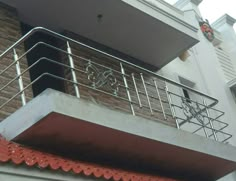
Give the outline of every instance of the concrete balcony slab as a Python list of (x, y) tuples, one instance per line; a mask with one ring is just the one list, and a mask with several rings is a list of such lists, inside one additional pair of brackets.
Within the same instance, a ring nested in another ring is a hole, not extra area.
[(235, 170), (236, 168), (236, 148), (230, 145), (224, 144), (171, 127), (149, 120), (118, 111), (80, 99), (74, 97), (51, 89), (48, 89), (0, 123), (0, 131), (3, 136), (10, 140), (38, 148), (75, 158), (91, 159), (96, 162), (103, 162), (117, 166), (124, 166), (141, 169), (146, 169), (163, 173), (191, 180), (215, 180)]

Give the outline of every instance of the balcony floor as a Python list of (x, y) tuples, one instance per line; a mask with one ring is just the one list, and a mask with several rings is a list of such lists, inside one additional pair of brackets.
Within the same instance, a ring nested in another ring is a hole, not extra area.
[(215, 180), (235, 170), (236, 168), (236, 148), (229, 145), (224, 144), (182, 131), (176, 129), (159, 123), (125, 113), (119, 112), (81, 99), (77, 99), (64, 93), (48, 89), (34, 99), (2, 122), (0, 124), (0, 131), (7, 139), (55, 152), (75, 158), (91, 159), (93, 161), (102, 162), (119, 166), (125, 165), (137, 169), (147, 169), (153, 171), (157, 171), (175, 176), (179, 176), (192, 180), (197, 177), (197, 180)]

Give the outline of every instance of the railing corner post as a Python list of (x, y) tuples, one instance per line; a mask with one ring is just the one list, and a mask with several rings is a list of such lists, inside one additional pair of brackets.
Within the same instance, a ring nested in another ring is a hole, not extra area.
[(172, 105), (172, 101), (171, 96), (170, 96), (168, 87), (166, 81), (165, 84), (165, 89), (166, 93), (170, 108), (172, 113), (173, 119), (175, 119), (177, 129), (180, 129), (179, 123), (176, 117), (176, 113), (175, 110)]
[(16, 51), (14, 47), (13, 52), (13, 57), (15, 62), (16, 68), (16, 72), (18, 79), (19, 88), (21, 93), (21, 97), (22, 105), (24, 106), (26, 103), (26, 101), (24, 89), (23, 81), (20, 67), (18, 56)]
[(80, 93), (79, 91), (77, 77), (75, 71), (74, 61), (71, 54), (72, 54), (71, 48), (68, 41), (66, 42), (67, 46), (67, 50), (69, 62), (71, 71), (73, 84), (75, 91), (75, 93), (76, 97), (80, 98)]

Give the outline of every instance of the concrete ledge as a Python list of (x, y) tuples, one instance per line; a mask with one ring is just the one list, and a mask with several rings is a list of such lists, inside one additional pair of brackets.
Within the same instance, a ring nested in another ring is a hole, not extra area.
[(214, 22), (212, 24), (213, 27), (217, 29), (222, 26), (226, 24), (231, 25), (229, 26), (233, 26), (235, 24), (236, 20), (236, 19), (235, 19), (227, 14), (225, 14), (222, 16)]
[(203, 1), (201, 0), (179, 0), (173, 5), (176, 7), (180, 8), (180, 9), (184, 7), (186, 5), (190, 3), (192, 3), (197, 6)]
[(60, 92), (48, 89), (40, 95), (6, 119), (0, 125), (0, 131), (2, 135), (8, 139), (34, 146), (39, 146), (59, 150), (63, 147), (67, 148), (68, 153), (73, 150), (73, 152), (84, 150), (89, 154), (96, 156), (100, 154), (109, 154), (111, 159), (123, 158), (127, 155), (134, 160), (139, 158), (147, 164), (150, 163), (159, 167), (161, 171), (167, 171), (173, 174), (184, 174), (183, 177), (197, 176), (203, 179), (217, 179), (235, 170), (236, 168), (236, 148), (232, 146), (214, 141), (200, 136), (195, 135), (152, 121), (146, 119), (110, 109)]
[(0, 165), (0, 180), (21, 181), (36, 181), (34, 180), (41, 181), (88, 181), (102, 180), (103, 179), (98, 179), (87, 177), (82, 177), (78, 175), (75, 175), (70, 173), (66, 174), (63, 172), (56, 171), (58, 172), (48, 170), (44, 170), (37, 168), (29, 168), (23, 165), (18, 166), (12, 165), (8, 164), (10, 165)]

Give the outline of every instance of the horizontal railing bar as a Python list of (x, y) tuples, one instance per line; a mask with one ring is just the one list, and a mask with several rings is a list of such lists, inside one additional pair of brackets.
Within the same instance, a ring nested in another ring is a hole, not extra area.
[[(219, 118), (224, 115), (222, 115), (222, 114), (218, 116), (215, 118), (213, 118), (209, 116), (203, 115), (201, 113), (201, 117), (202, 116), (205, 118), (211, 119), (212, 121), (216, 121), (222, 124), (224, 124), (228, 125), (228, 124), (219, 120), (216, 120)], [(170, 104), (173, 106), (183, 110), (183, 108), (182, 107), (175, 104)], [(183, 125), (181, 121), (179, 124), (182, 125)], [(185, 118), (184, 121), (186, 122)]]
[[(41, 41), (42, 42), (38, 42), (35, 44), (29, 49), (20, 56), (18, 60), (20, 63), (20, 61), (23, 57), (29, 53), (35, 48), (40, 45), (44, 45), (49, 48), (56, 50), (67, 55), (68, 55), (68, 52), (62, 49), (58, 48), (54, 46)], [(70, 55), (76, 58), (78, 58), (88, 62), (90, 61), (91, 62), (94, 64), (107, 69), (110, 70), (111, 70), (119, 74), (120, 74), (122, 73), (118, 71), (109, 67), (99, 64), (89, 59), (83, 58), (85, 57), (78, 56), (72, 53)], [(12, 63), (2, 71), (1, 70), (0, 75), (5, 72), (14, 65), (17, 63), (15, 62)], [(125, 74), (125, 76), (130, 77), (130, 75)], [(69, 68), (71, 68), (70, 66)]]
[(210, 119), (214, 122), (215, 122), (229, 126), (228, 125), (228, 124), (216, 119), (203, 115), (200, 116), (203, 116), (205, 118)]
[[(214, 130), (216, 132), (222, 132), (220, 133), (224, 134), (222, 133), (229, 134), (222, 131), (220, 131), (221, 129), (220, 127), (220, 130), (216, 129), (210, 128), (212, 127), (207, 127), (208, 124), (209, 126), (209, 121), (208, 123), (203, 125), (192, 121), (190, 121), (188, 122), (199, 126), (201, 127), (197, 129), (199, 130), (197, 130), (198, 131), (202, 129), (203, 129), (203, 127), (207, 128), (213, 131)], [(182, 120), (186, 120), (177, 116), (176, 117), (176, 118)], [(196, 130), (193, 132), (194, 133), (196, 133)]]
[[(229, 125), (225, 125), (219, 129), (216, 130), (222, 130), (228, 126)], [(195, 133), (201, 130), (203, 128), (199, 128), (192, 133)], [(207, 124), (205, 124), (206, 126), (210, 124), (209, 120)], [(218, 121), (216, 120), (211, 120), (214, 121)], [(216, 133), (218, 132), (216, 131), (215, 131)], [(218, 122), (220, 122), (219, 120)], [(213, 133), (212, 135), (214, 135)], [(224, 124), (224, 123), (223, 122), (223, 124)]]
[[(49, 62), (54, 63), (58, 65), (60, 65), (64, 67), (71, 68), (71, 67), (67, 65), (53, 60), (45, 57), (42, 57), (39, 59), (34, 63), (22, 72), (21, 75), (22, 75), (33, 67), (40, 62), (40, 61), (45, 60)], [(3, 87), (0, 89), (1, 92), (3, 89), (4, 89), (13, 82), (18, 79), (19, 76), (16, 76), (15, 78)], [(79, 69), (73, 68), (75, 71), (79, 71), (81, 72)], [(151, 96), (150, 96), (151, 98), (158, 99), (158, 98)], [(139, 93), (146, 94), (142, 92), (141, 92)], [(128, 89), (133, 89), (131, 88), (130, 88)], [(155, 111), (160, 111), (158, 110), (157, 110)]]
[(100, 89), (94, 89), (94, 88), (87, 85), (81, 83), (77, 83), (73, 81), (60, 77), (52, 74), (49, 74), (50, 76), (51, 77), (62, 80), (68, 82), (72, 83), (70, 84), (75, 84), (80, 85), (87, 88), (101, 92), (114, 97), (117, 98), (121, 99), (127, 102), (129, 102), (129, 100), (122, 97), (117, 96), (110, 93), (104, 91)]
[(195, 124), (199, 126), (204, 127), (212, 131), (215, 131), (216, 133), (216, 131), (220, 133), (225, 134), (232, 135), (230, 134), (229, 134), (220, 130), (217, 130), (213, 128), (207, 126), (194, 122), (190, 120), (189, 122), (193, 124)]
[[(44, 60), (54, 63), (58, 65), (60, 65), (64, 67), (70, 68), (71, 67), (67, 65), (53, 60), (45, 57), (42, 57), (40, 58), (26, 69), (18, 76), (17, 76), (14, 78), (4, 86), (0, 88), (0, 92), (10, 85), (12, 83), (19, 78), (19, 76), (21, 76), (28, 71), (37, 64), (41, 61)], [(75, 70), (77, 70), (76, 68)]]
[[(203, 106), (204, 108), (199, 111), (194, 115), (193, 115), (187, 119), (186, 119), (180, 123), (178, 124), (181, 126), (190, 120), (195, 117), (195, 116), (200, 114), (201, 116), (208, 117), (201, 114), (201, 113), (206, 111), (207, 107), (208, 106), (203, 105), (200, 103), (192, 101), (193, 102), (197, 104), (199, 104)], [(183, 108), (175, 104), (171, 104), (171, 106), (178, 107), (176, 108), (182, 109), (183, 109)], [(171, 93), (173, 96), (173, 94), (181, 98), (182, 98), (184, 97), (174, 94), (176, 93)], [(223, 115), (218, 116), (220, 117)], [(221, 113), (220, 110), (219, 112)], [(214, 119), (213, 117), (212, 119)]]
[(171, 106), (176, 107), (180, 109), (184, 109), (182, 107), (176, 104), (172, 103), (171, 102)]
[[(213, 121), (218, 119), (223, 116), (224, 114), (222, 112), (221, 114), (214, 118), (210, 117), (208, 117), (212, 119), (212, 121)], [(228, 124), (223, 122), (222, 122), (224, 124)], [(219, 121), (220, 120), (218, 120), (218, 121)]]
[(173, 95), (184, 99), (192, 102), (200, 105), (204, 107), (207, 107), (207, 109), (213, 110), (222, 114), (218, 117), (220, 117), (225, 114), (224, 112), (215, 108), (211, 107), (208, 106), (210, 105), (207, 106), (199, 102), (195, 101), (191, 99), (189, 99), (180, 95), (177, 94), (170, 91), (167, 92)]
[[(95, 62), (90, 59), (85, 58), (74, 54), (72, 53), (69, 55), (73, 57), (73, 58), (77, 58), (81, 59), (85, 61), (87, 61), (87, 63), (92, 62), (92, 64), (105, 68), (109, 70), (111, 70), (119, 74), (121, 74), (121, 72), (111, 68), (104, 65), (99, 64)], [(42, 44), (49, 48), (56, 50), (67, 55), (68, 55), (70, 54), (66, 51), (62, 49), (49, 44), (44, 42), (39, 42), (37, 43)], [(126, 76), (130, 77), (131, 76), (126, 74)]]
[[(74, 84), (76, 83), (72, 81), (58, 76), (48, 73), (44, 73), (39, 76), (29, 84), (26, 86), (25, 87), (22, 91), (20, 91), (17, 93), (6, 102), (0, 106), (0, 110), (3, 107), (19, 95), (29, 87), (33, 84), (40, 79), (45, 76), (49, 76), (57, 79), (61, 79), (61, 80), (69, 82), (73, 84)], [(97, 91), (102, 92), (106, 94), (110, 95), (114, 97), (118, 97), (117, 96), (114, 96), (114, 95), (98, 89), (96, 89)], [(78, 83), (76, 84), (81, 85), (88, 88), (93, 89), (93, 88), (86, 85), (85, 85)], [(121, 99), (125, 101), (129, 102), (128, 100), (122, 97), (119, 97)]]
[[(1, 75), (6, 72), (6, 71), (17, 63), (16, 61), (13, 61), (13, 62), (0, 72), (0, 76)], [(32, 51), (30, 50), (32, 50), (38, 45), (36, 44), (33, 46), (23, 54), (24, 56), (28, 53)], [(19, 61), (21, 60), (23, 56), (21, 55), (18, 59), (18, 62), (21, 62)]]
[(232, 139), (232, 135), (228, 134), (229, 137), (225, 139), (222, 141), (223, 143), (230, 139), (231, 137)]
[(177, 116), (175, 116), (175, 118), (181, 120), (185, 121), (185, 119)]
[[(140, 82), (141, 82), (141, 79), (139, 79), (135, 78), (135, 81)], [(133, 84), (133, 81), (131, 80), (126, 80), (129, 82), (132, 84)], [(163, 94), (165, 90), (160, 88), (159, 86), (158, 89), (163, 91)], [(152, 88), (155, 88), (155, 85), (151, 85), (150, 83), (150, 86), (152, 86)], [(149, 84), (147, 83), (149, 82), (145, 82), (148, 86)], [(134, 88), (136, 87), (134, 86), (133, 86)], [(156, 93), (155, 92), (155, 94), (156, 94)]]
[[(30, 66), (25, 70), (21, 73), (21, 76), (26, 72), (37, 64), (41, 61), (45, 60), (56, 64), (59, 65), (61, 65), (65, 67), (70, 68), (70, 66), (60, 63), (51, 59), (44, 57), (40, 57), (42, 58), (38, 59), (35, 63)], [(59, 79), (60, 79), (64, 81), (70, 82), (70, 83), (74, 84), (75, 82), (69, 80), (61, 77), (59, 77), (48, 73), (43, 75), (47, 76), (46, 75)], [(114, 97), (124, 100), (127, 102), (129, 102), (129, 100), (118, 96), (114, 96), (114, 95), (104, 91), (97, 89), (94, 90), (98, 91), (103, 92), (103, 93), (111, 95)], [(91, 89), (93, 90), (95, 89), (91, 87), (80, 83), (78, 83), (78, 85), (82, 85), (83, 86)], [(22, 92), (21, 90), (20, 92), (19, 92), (12, 97), (13, 99)], [(157, 109), (154, 109), (154, 111), (162, 113), (162, 111)], [(16, 80), (19, 76), (15, 77), (12, 81)], [(35, 82), (36, 81), (32, 81), (30, 85), (34, 84)], [(132, 103), (137, 105), (139, 104), (133, 101), (132, 102)], [(10, 100), (6, 102), (6, 104), (10, 102), (12, 99), (10, 99)], [(148, 109), (148, 106), (144, 105), (145, 108)], [(27, 85), (23, 91), (28, 88), (28, 87)], [(0, 108), (5, 105), (4, 103)], [(172, 115), (168, 114), (166, 115), (170, 116)], [(39, 78), (35, 79), (37, 81), (38, 79)]]
[[(167, 91), (167, 93), (170, 95), (176, 96), (182, 99), (188, 100), (195, 104), (200, 105), (200, 110), (186, 120), (186, 119), (176, 117), (176, 119), (184, 120), (180, 124), (187, 122), (200, 126), (199, 130), (207, 128), (215, 132), (232, 136), (231, 134), (226, 133), (222, 131), (228, 124), (216, 119), (224, 115), (224, 112), (216, 109), (212, 107), (218, 103), (218, 100), (212, 97), (201, 92), (167, 78), (131, 63), (118, 57), (112, 55), (80, 42), (67, 37), (45, 28), (40, 27), (36, 27), (29, 32), (10, 47), (0, 55), (0, 59), (6, 55), (9, 51), (17, 46), (23, 42), (27, 39), (33, 34), (37, 32), (43, 32), (58, 38), (67, 42), (68, 41), (76, 44), (90, 49), (104, 55), (119, 61), (120, 63), (124, 63), (124, 65), (127, 69), (127, 72), (131, 72), (134, 68), (139, 69), (142, 73), (145, 72), (143, 75), (150, 74), (147, 76), (152, 76), (157, 77), (154, 79), (158, 79), (158, 83), (161, 79), (165, 85), (170, 84), (174, 85), (181, 88), (188, 90), (198, 95), (203, 96), (209, 101), (208, 105), (205, 105), (174, 93), (175, 92)], [(77, 83), (71, 80), (55, 75), (46, 72), (42, 74), (38, 77), (32, 81), (20, 91), (12, 97), (6, 102), (0, 106), (0, 109), (22, 93), (30, 86), (32, 85), (41, 78), (45, 76), (49, 76), (63, 81), (68, 82), (74, 85), (79, 85), (88, 88), (92, 90), (98, 91), (116, 98), (138, 106), (139, 103), (114, 94), (108, 92), (98, 88), (85, 84), (81, 83)], [(118, 75), (131, 78), (131, 75), (127, 74), (122, 74), (122, 72), (98, 63), (91, 60), (71, 53), (71, 54), (64, 50), (44, 42), (38, 42), (25, 52), (19, 56), (18, 62), (35, 48), (40, 45), (43, 45), (49, 48), (53, 49), (66, 55), (70, 55), (76, 59), (77, 58), (93, 65), (99, 66), (101, 70), (106, 69), (112, 71)], [(51, 62), (68, 69), (73, 70), (80, 72), (87, 73), (87, 71), (80, 69), (70, 67), (70, 66), (45, 57), (41, 57), (35, 62), (27, 68), (19, 75), (14, 78), (0, 89), (2, 91), (21, 76), (24, 74), (41, 61), (47, 61)], [(154, 100), (159, 100), (151, 90), (149, 93), (149, 88), (156, 88), (166, 92), (166, 88), (159, 87), (155, 87), (155, 85), (145, 80), (143, 76), (142, 80), (135, 77), (133, 78), (138, 81), (148, 86), (147, 87), (146, 93), (139, 90), (137, 92), (142, 95), (148, 95), (147, 99), (151, 98)], [(212, 121), (217, 122), (225, 125), (219, 129), (212, 128), (208, 128), (209, 122), (206, 124), (201, 122), (197, 123), (190, 120), (200, 113), (204, 121), (204, 118), (208, 118)], [(216, 118), (212, 118), (208, 116), (201, 114), (207, 109), (220, 113)], [(2, 71), (0, 73), (1, 76), (4, 73), (10, 68), (16, 64), (16, 62), (13, 62)], [(153, 111), (158, 112), (163, 114), (162, 110), (151, 108)], [(144, 109), (149, 109), (151, 102), (149, 102), (149, 106), (147, 105), (143, 105)], [(174, 104), (169, 104), (172, 106), (181, 109), (183, 108)], [(134, 88), (132, 86), (127, 88), (129, 90), (135, 92)], [(118, 85), (122, 88), (126, 88), (123, 84)], [(168, 101), (160, 100), (160, 101), (164, 103), (168, 103)], [(172, 114), (167, 114), (168, 116), (172, 116)], [(133, 80), (126, 79), (131, 82)]]
[(47, 74), (49, 73), (44, 73), (42, 74), (29, 84), (27, 86), (26, 85), (22, 91), (20, 91), (17, 93), (7, 101), (3, 104), (0, 106), (0, 109), (3, 107), (15, 98), (19, 95), (29, 87), (41, 78)]
[[(219, 115), (218, 116), (214, 118), (210, 117), (207, 118), (209, 118), (213, 120), (217, 119), (224, 115), (224, 112), (218, 111), (220, 110), (215, 109), (214, 111), (218, 112), (221, 114)], [(174, 104), (172, 103), (171, 105), (180, 109), (184, 109), (182, 107), (176, 104)], [(206, 117), (208, 116), (206, 116), (201, 114), (202, 116)], [(211, 109), (210, 107), (209, 109)], [(224, 123), (223, 121), (222, 123)], [(225, 124), (227, 124), (226, 122)]]
[[(155, 112), (159, 112), (159, 113), (163, 114), (162, 110), (160, 110), (155, 108), (151, 109)], [(149, 106), (147, 105), (142, 105), (143, 108), (148, 109), (149, 109)], [(166, 115), (170, 116), (171, 118), (172, 116), (172, 114), (166, 113)], [(136, 105), (140, 105), (135, 102), (134, 103)], [(151, 118), (152, 117), (154, 116), (150, 114)]]
[[(39, 42), (37, 43), (27, 51), (28, 52), (20, 56), (19, 61), (28, 53), (38, 46), (42, 44), (54, 49), (55, 49), (63, 53), (68, 54), (67, 52), (63, 50), (56, 47), (55, 47), (43, 42)], [(1, 90), (0, 88), (0, 91), (5, 88), (13, 82), (19, 78), (19, 76), (16, 77), (2, 88)], [(53, 62), (58, 64), (59, 65), (63, 65), (63, 66), (68, 68), (71, 69), (72, 69), (71, 67), (66, 65), (67, 64), (58, 63), (60, 62), (53, 61)], [(15, 62), (11, 63), (4, 71), (0, 72), (3, 73), (9, 69), (9, 68), (15, 64)], [(27, 68), (24, 72), (24, 73), (33, 67), (31, 66)], [(81, 71), (81, 70), (74, 68), (73, 68), (74, 70), (82, 72)], [(102, 66), (105, 68), (110, 69), (109, 67)], [(45, 57), (46, 58), (42, 58), (45, 59), (50, 60), (48, 59)], [(121, 74), (120, 72), (116, 71), (117, 72)], [(77, 57), (79, 56), (73, 55)], [(88, 59), (87, 61), (89, 61)], [(52, 60), (51, 61), (52, 63)]]
[[(155, 88), (155, 85), (147, 81), (145, 81), (146, 84)], [(134, 77), (135, 79), (136, 80), (141, 82), (142, 80), (140, 78)], [(160, 89), (159, 86), (158, 89)]]
[[(33, 81), (27, 86), (25, 88), (23, 91), (33, 84), (34, 83), (44, 76), (48, 75), (49, 76), (59, 79), (73, 83), (74, 83), (74, 82), (67, 79), (62, 78), (48, 73), (44, 73), (44, 75), (43, 76), (39, 76), (38, 78)], [(200, 126), (203, 127), (203, 126), (209, 129), (214, 130), (216, 131), (214, 132), (219, 132), (223, 134), (228, 134), (224, 132), (219, 130), (213, 129), (203, 125), (193, 122), (192, 123)], [(20, 92), (19, 92), (8, 101), (0, 107), (1, 110), (2, 106), (6, 105), (8, 103), (22, 92), (21, 90)], [(61, 64), (57, 62), (44, 57), (41, 59), (38, 60), (41, 61), (43, 59), (49, 60), (53, 62), (54, 63)], [(117, 97), (112, 94), (108, 93), (107, 92), (96, 89), (98, 91), (102, 92), (106, 94), (113, 95), (111, 96)], [(94, 89), (90, 87), (85, 85), (79, 84), (81, 85), (91, 89)], [(160, 112), (162, 111), (158, 110), (154, 109), (154, 111)], [(144, 105), (146, 108), (146, 109), (150, 108), (148, 106)], [(125, 100), (126, 102), (130, 102), (126, 99), (122, 99)], [(135, 102), (132, 103), (135, 103), (137, 105), (139, 104)], [(68, 66), (63, 64), (61, 65), (66, 66)], [(229, 133), (228, 135), (230, 135)], [(227, 140), (226, 138), (225, 140)], [(23, 72), (22, 73), (23, 75)]]
[(170, 91), (167, 92), (170, 94), (176, 96), (180, 98), (183, 98), (184, 99), (192, 102), (200, 105), (204, 107), (210, 108), (210, 105), (207, 106), (201, 103), (187, 98), (177, 94)]
[[(33, 49), (40, 45), (45, 45), (52, 48), (59, 50), (64, 53), (68, 54), (69, 53), (63, 50), (48, 44), (44, 42), (37, 42), (37, 43), (33, 45), (33, 46), (20, 56), (19, 57), (18, 62), (20, 62), (22, 58), (32, 51)], [(14, 65), (17, 63), (15, 61), (8, 66), (2, 71), (1, 70), (0, 75), (6, 71)], [(68, 68), (72, 68), (70, 67), (68, 66)], [(30, 68), (26, 69), (29, 70), (29, 69)]]
[[(152, 95), (149, 95), (150, 98), (157, 100), (159, 100), (159, 98)], [(135, 88), (128, 87), (127, 89), (132, 90), (130, 91), (136, 92)], [(145, 92), (143, 92), (139, 90), (138, 89), (138, 93), (143, 94), (141, 95), (146, 95)], [(164, 99), (161, 101), (164, 103), (168, 103), (168, 101)], [(125, 88), (125, 86), (124, 85), (120, 85), (120, 87)], [(131, 80), (130, 82), (132, 82)], [(135, 95), (134, 97), (136, 97)]]
[[(221, 130), (222, 130), (228, 126), (223, 127), (221, 128), (216, 130), (215, 133), (217, 133), (219, 129), (221, 132)], [(214, 135), (215, 134), (211, 134), (210, 136)]]
[[(65, 67), (69, 68), (71, 67), (65, 64), (60, 63), (56, 61), (54, 61), (45, 57), (42, 57), (42, 58), (35, 62), (35, 64), (31, 64), (33, 65), (27, 68), (29, 69), (27, 69), (23, 72), (21, 73), (23, 74), (35, 65), (44, 59), (45, 60), (55, 63), (59, 65), (61, 65)], [(107, 92), (96, 89), (98, 91), (108, 94)], [(157, 109), (155, 109), (153, 110), (161, 113), (161, 111)], [(148, 109), (148, 106), (144, 105), (145, 108)], [(19, 77), (17, 76), (13, 81), (17, 79)], [(94, 89), (88, 86), (85, 87), (87, 87), (91, 89)], [(126, 99), (123, 99), (128, 102), (130, 102)], [(135, 102), (132, 102), (137, 105), (139, 105)], [(114, 96), (115, 95), (111, 94), (110, 95)], [(154, 98), (158, 99), (156, 97), (152, 97)], [(194, 123), (198, 125), (200, 124)], [(140, 93), (142, 93), (141, 90)], [(62, 79), (65, 80), (67, 79)], [(86, 85), (82, 85), (84, 86)], [(117, 97), (116, 95), (115, 97)], [(119, 96), (118, 98), (120, 98)], [(218, 133), (218, 130), (217, 131)]]
[[(157, 100), (159, 100), (159, 98), (152, 95), (149, 95), (150, 98)], [(145, 92), (143, 92), (139, 90), (138, 89), (138, 93), (143, 94), (141, 95), (145, 95)], [(135, 89), (129, 87), (129, 90), (133, 91), (134, 93), (135, 91)], [(168, 103), (168, 101), (164, 100), (160, 100), (164, 103)], [(124, 87), (123, 84), (122, 87)], [(135, 97), (135, 96), (134, 95), (134, 97)]]
[[(65, 64), (57, 62), (57, 61), (44, 57), (42, 57), (39, 59), (34, 63), (22, 72), (21, 74), (20, 77), (21, 76), (30, 69), (40, 62), (40, 61), (45, 60), (55, 64), (63, 66), (68, 68), (72, 68), (71, 67)], [(113, 96), (114, 97), (124, 100), (127, 102), (129, 102), (128, 100), (123, 98), (124, 97), (114, 96), (114, 95), (104, 91), (97, 89), (95, 89), (96, 90)], [(73, 84), (76, 83), (67, 79), (65, 79), (61, 77), (60, 77), (47, 73), (47, 75), (51, 75), (51, 77), (53, 76), (55, 78), (60, 79), (65, 81), (70, 82)], [(88, 85), (78, 83), (78, 85), (82, 85), (83, 86), (94, 90), (94, 89), (94, 88), (87, 86)], [(13, 81), (17, 80), (17, 79), (19, 76), (16, 76), (9, 84), (8, 82), (8, 85), (12, 83)], [(0, 89), (0, 91), (4, 89), (4, 88), (8, 86), (6, 84), (4, 87)], [(32, 85), (34, 82), (33, 80), (31, 84), (28, 85)], [(21, 92), (23, 91), (21, 91), (17, 93), (16, 96)], [(137, 104), (136, 102), (132, 102), (132, 103)], [(79, 70), (75, 68), (73, 68), (76, 70)], [(0, 108), (2, 108), (1, 106)]]
[(225, 127), (229, 126), (229, 124), (221, 121), (217, 119), (214, 119), (211, 121), (215, 122), (225, 125), (227, 126)]
[[(61, 77), (56, 76), (52, 74), (47, 73), (43, 73), (45, 74), (41, 74), (44, 76), (39, 76), (37, 79), (27, 86), (25, 88), (23, 91), (27, 89), (27, 88), (33, 84), (41, 78), (45, 76), (49, 76), (54, 78), (63, 80), (68, 82), (72, 83), (74, 82), (67, 79), (65, 79)], [(125, 99), (121, 97), (114, 96), (114, 95), (104, 91), (97, 89), (95, 90), (112, 96), (113, 96), (113, 97), (121, 99), (127, 102), (129, 102), (129, 100), (127, 99)], [(20, 91), (16, 94), (10, 99), (0, 107), (0, 109), (11, 101), (19, 95), (22, 91)], [(83, 84), (78, 83), (78, 85), (80, 85), (88, 88), (94, 90), (93, 88)], [(157, 109), (152, 109), (156, 112), (162, 113), (162, 111)], [(149, 109), (149, 107), (145, 105), (143, 107), (147, 109)], [(132, 101), (132, 103), (138, 105), (138, 103)], [(172, 115), (167, 113), (166, 115), (168, 116), (172, 116)]]
[(209, 105), (210, 107), (215, 105), (219, 102), (218, 101), (217, 99), (213, 97), (196, 90), (172, 80), (162, 76), (158, 74), (144, 68), (138, 66), (108, 53), (104, 52), (93, 47), (87, 45), (83, 43), (72, 39), (50, 30), (42, 27), (36, 27), (31, 30), (22, 37), (6, 50), (0, 55), (0, 58), (4, 57), (7, 53), (20, 44), (30, 37), (32, 35), (37, 32), (43, 32), (47, 34), (51, 35), (60, 39), (66, 41), (72, 42), (78, 45), (83, 46), (87, 48), (102, 54), (126, 64), (144, 71), (145, 72), (149, 73), (151, 75), (158, 77), (158, 79), (160, 79), (177, 86), (188, 90), (202, 96), (204, 96), (209, 99), (213, 100), (214, 102)]
[[(73, 58), (77, 58), (81, 59), (85, 61), (87, 61), (87, 63), (92, 62), (92, 64), (93, 64), (106, 69), (111, 70), (121, 75), (123, 74), (121, 72), (111, 68), (111, 67), (106, 66), (95, 62), (90, 59), (85, 58), (81, 56), (76, 55), (72, 53), (70, 53), (70, 54)], [(67, 55), (69, 54), (67, 51), (64, 50), (49, 44), (45, 43), (46, 42), (41, 42), (41, 44), (43, 44), (48, 47), (58, 51)], [(130, 75), (125, 74), (125, 76), (130, 77)]]
[[(179, 123), (179, 126), (181, 126), (188, 122), (192, 119), (196, 117), (195, 116), (200, 114), (202, 117), (202, 114), (201, 113), (205, 111), (200, 111), (194, 115), (191, 115), (193, 116), (186, 118), (188, 119), (182, 119), (183, 121)], [(176, 105), (175, 107), (177, 107)], [(206, 109), (205, 107), (204, 109)], [(179, 106), (178, 105), (178, 107), (179, 107)], [(181, 107), (181, 109), (182, 109), (182, 108)]]
[(219, 112), (223, 115), (226, 113), (213, 107), (211, 107), (207, 109), (213, 110)]

